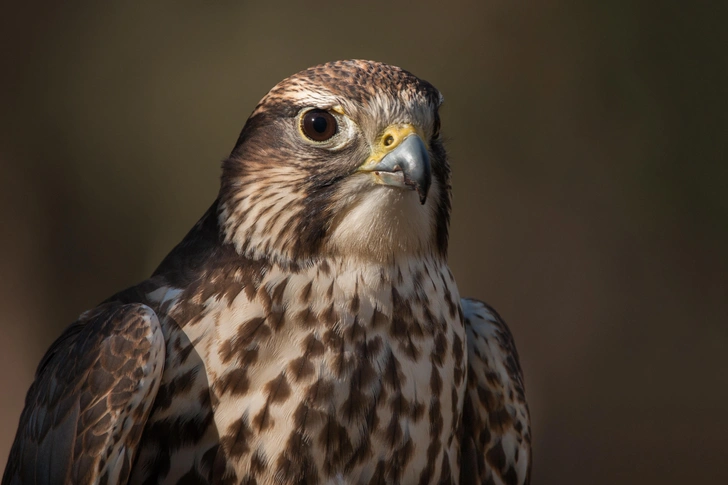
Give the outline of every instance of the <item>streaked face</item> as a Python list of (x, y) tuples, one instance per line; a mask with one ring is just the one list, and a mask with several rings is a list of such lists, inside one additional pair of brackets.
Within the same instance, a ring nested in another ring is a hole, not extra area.
[(276, 86), (261, 102), (249, 119), (230, 158), (225, 164), (222, 217), (228, 236), (245, 255), (258, 256), (272, 252), (292, 261), (329, 254), (356, 255), (381, 261), (389, 260), (400, 255), (429, 253), (445, 255), (450, 204), (449, 187), (449, 167), (439, 137), (439, 92), (429, 84), (396, 67), (365, 61), (344, 61), (319, 66), (295, 75)]

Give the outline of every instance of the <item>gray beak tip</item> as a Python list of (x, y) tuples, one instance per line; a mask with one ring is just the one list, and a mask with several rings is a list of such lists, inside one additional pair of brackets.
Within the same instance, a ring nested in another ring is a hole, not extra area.
[(404, 178), (404, 185), (417, 192), (421, 205), (425, 204), (432, 180), (431, 164), (428, 151), (424, 143), (420, 137), (416, 135), (410, 135), (398, 146), (383, 158), (375, 168), (377, 170), (389, 172), (402, 171)]

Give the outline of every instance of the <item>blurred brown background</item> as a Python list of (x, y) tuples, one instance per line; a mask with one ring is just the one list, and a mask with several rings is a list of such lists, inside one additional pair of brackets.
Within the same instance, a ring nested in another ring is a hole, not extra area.
[(443, 124), (454, 171), (454, 210), (451, 235), (451, 264), (463, 294), (485, 298), (507, 318), (519, 345), (533, 420), (535, 484), (607, 484), (728, 483), (728, 114), (728, 4), (681, 3), (679, 8), (647, 1), (555, 2), (420, 2), (407, 7), (382, 2), (342, 7), (336, 2), (292, 2), (286, 5), (234, 2), (183, 2), (142, 6), (119, 2), (4, 6), (0, 22), (0, 228), (0, 470), (4, 465), (28, 386), (43, 351), (78, 314), (118, 290), (144, 279), (199, 217), (217, 194), (219, 167), (256, 102), (279, 80), (310, 65), (341, 58), (370, 58), (399, 65), (434, 83), (444, 93)]

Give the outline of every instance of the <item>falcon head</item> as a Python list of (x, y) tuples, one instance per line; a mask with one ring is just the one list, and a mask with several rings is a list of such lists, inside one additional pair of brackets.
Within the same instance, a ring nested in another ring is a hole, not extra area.
[(443, 97), (432, 85), (397, 67), (371, 61), (350, 60), (323, 64), (295, 74), (275, 86), (260, 102), (246, 123), (231, 155), (223, 164), (219, 217), (227, 242), (233, 243), (239, 253), (254, 259), (266, 258), (281, 263), (301, 263), (320, 257), (341, 255), (385, 262), (406, 255), (446, 257), (450, 204), (450, 171), (445, 152), (439, 137), (439, 108)]

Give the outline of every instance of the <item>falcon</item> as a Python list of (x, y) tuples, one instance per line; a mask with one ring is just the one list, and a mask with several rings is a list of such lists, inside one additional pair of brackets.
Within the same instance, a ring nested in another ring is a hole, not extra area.
[(440, 136), (440, 93), (432, 85), (399, 68), (371, 61), (349, 60), (312, 67), (281, 82), (264, 97), (248, 119), (229, 158), (223, 162), (220, 194), (206, 213), (147, 280), (117, 294), (82, 315), (51, 346), (41, 362), (27, 397), (2, 484), (443, 484), (528, 484), (531, 460), (529, 415), (518, 357), (510, 331), (494, 309), (477, 300), (461, 299), (447, 260), (451, 198), (450, 169)]

